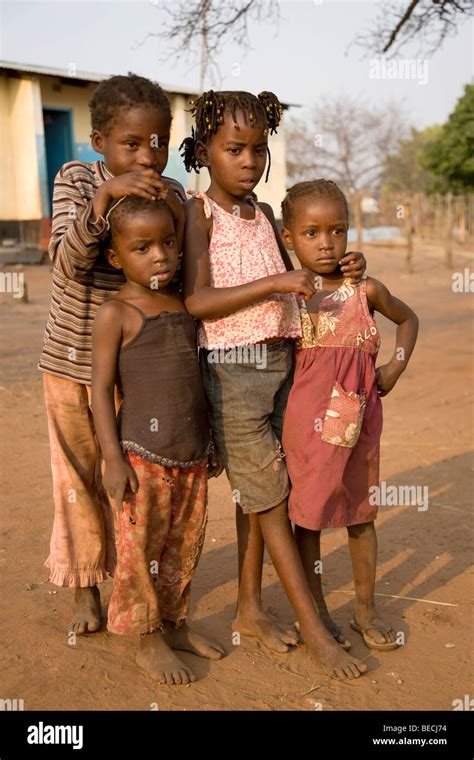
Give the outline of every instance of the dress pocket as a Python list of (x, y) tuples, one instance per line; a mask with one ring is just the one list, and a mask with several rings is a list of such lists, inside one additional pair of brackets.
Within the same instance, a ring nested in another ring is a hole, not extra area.
[(355, 446), (359, 437), (367, 399), (365, 393), (359, 394), (352, 392), (347, 392), (337, 380), (332, 391), (331, 396), (322, 427), (321, 439), (331, 444), (351, 448)]

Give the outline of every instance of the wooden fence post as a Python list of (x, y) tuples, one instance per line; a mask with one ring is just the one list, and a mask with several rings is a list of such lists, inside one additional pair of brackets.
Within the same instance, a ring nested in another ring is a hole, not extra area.
[(459, 214), (459, 230), (458, 239), (459, 243), (464, 244), (466, 240), (466, 199), (464, 195), (459, 198), (460, 209)]
[(413, 255), (413, 225), (412, 204), (412, 200), (409, 198), (404, 204), (405, 232), (406, 230), (407, 242), (406, 266), (408, 273), (413, 273), (413, 265), (412, 261)]
[(452, 253), (453, 231), (453, 222), (452, 193), (448, 192), (446, 199), (446, 207), (444, 231), (445, 249), (445, 263), (448, 268), (452, 269)]
[(356, 237), (356, 242), (357, 248), (359, 251), (362, 247), (363, 242), (362, 237), (362, 226), (361, 203), (361, 196), (359, 192), (354, 193), (354, 213), (355, 217)]

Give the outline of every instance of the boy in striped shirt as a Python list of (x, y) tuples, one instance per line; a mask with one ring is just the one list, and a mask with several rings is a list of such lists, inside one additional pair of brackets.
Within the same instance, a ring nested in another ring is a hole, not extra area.
[(115, 567), (113, 516), (100, 477), (100, 457), (90, 404), (92, 324), (98, 307), (116, 293), (125, 281), (123, 275), (109, 264), (104, 253), (104, 243), (108, 233), (107, 212), (118, 199), (130, 194), (149, 199), (165, 198), (176, 220), (179, 251), (184, 229), (184, 190), (178, 182), (161, 176), (167, 163), (172, 111), (166, 95), (159, 84), (130, 73), (126, 76), (114, 76), (99, 84), (90, 101), (92, 146), (105, 160), (91, 163), (71, 161), (59, 170), (54, 183), (52, 231), (49, 253), (53, 266), (52, 298), (39, 368), (44, 374), (44, 392), (50, 442), (55, 514), (49, 556), (45, 563), (50, 569), (50, 579), (55, 585), (75, 588), (75, 612), (70, 629), (76, 633), (94, 632), (101, 626), (99, 585)]

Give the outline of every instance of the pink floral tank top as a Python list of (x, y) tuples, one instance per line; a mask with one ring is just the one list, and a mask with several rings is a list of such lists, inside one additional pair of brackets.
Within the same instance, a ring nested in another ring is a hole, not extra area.
[[(255, 203), (255, 219), (248, 220), (227, 212), (203, 192), (197, 192), (191, 197), (203, 199), (206, 218), (212, 218), (213, 229), (209, 249), (210, 283), (212, 287), (233, 287), (286, 271), (271, 224)], [(221, 318), (202, 320), (198, 330), (198, 345), (206, 349), (225, 348), (254, 344), (271, 337), (292, 338), (301, 337), (301, 325), (296, 294), (274, 294), (259, 302)]]

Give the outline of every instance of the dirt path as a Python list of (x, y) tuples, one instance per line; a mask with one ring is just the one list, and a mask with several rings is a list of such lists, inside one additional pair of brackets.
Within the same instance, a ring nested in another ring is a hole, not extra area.
[[(52, 518), (52, 504), (48, 441), (42, 398), (41, 377), (36, 368), (49, 301), (49, 267), (30, 267), (26, 271), (30, 304), (19, 303), (6, 294), (0, 295), (2, 377), (0, 395), (3, 424), (0, 589), (3, 608), (0, 642), (1, 698), (23, 699), (25, 709), (149, 709), (152, 704), (163, 710), (315, 710), (320, 702), (323, 710), (452, 710), (452, 701), (470, 693), (472, 570), (472, 413), (469, 409), (472, 393), (472, 293), (453, 294), (450, 275), (433, 249), (426, 249), (415, 256), (415, 275), (404, 274), (401, 251), (385, 249), (368, 254), (370, 273), (381, 279), (416, 310), (422, 323), (419, 343), (410, 366), (396, 390), (384, 400), (385, 427), (382, 442), (382, 479), (393, 485), (429, 487), (429, 509), (422, 511), (415, 506), (383, 506), (378, 520), (379, 560), (377, 590), (380, 609), (406, 637), (406, 644), (394, 653), (370, 653), (349, 627), (353, 594), (345, 530), (326, 530), (323, 540), (325, 586), (331, 611), (353, 643), (353, 653), (366, 659), (372, 672), (354, 685), (331, 682), (314, 672), (303, 645), (286, 655), (273, 654), (246, 640), (234, 647), (231, 640), (231, 623), (236, 596), (236, 550), (233, 508), (225, 475), (210, 484), (210, 524), (203, 555), (194, 583), (191, 614), (197, 628), (223, 642), (229, 654), (224, 660), (213, 664), (184, 653), (183, 658), (194, 666), (200, 680), (188, 687), (161, 687), (137, 670), (133, 661), (134, 641), (103, 632), (67, 642), (72, 592), (50, 586), (43, 563), (47, 554)], [(275, 619), (290, 626), (295, 619), (270, 562), (264, 568), (264, 603)], [(384, 342), (381, 359), (387, 358), (393, 347), (391, 326), (379, 317)], [(459, 250), (455, 255), (455, 269), (474, 268), (472, 256)], [(112, 591), (110, 581), (103, 585), (104, 607)]]

